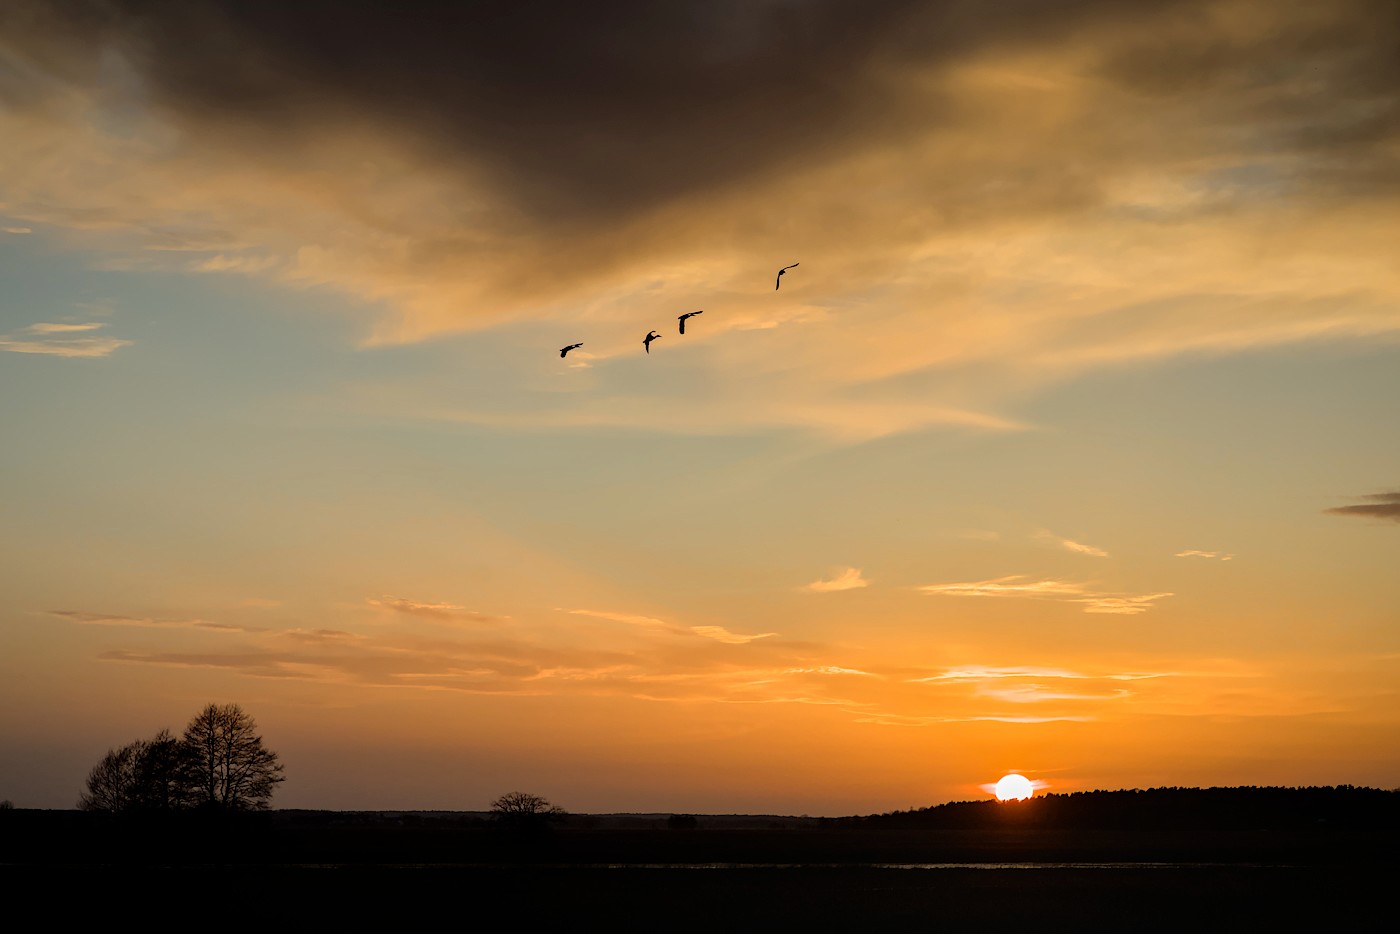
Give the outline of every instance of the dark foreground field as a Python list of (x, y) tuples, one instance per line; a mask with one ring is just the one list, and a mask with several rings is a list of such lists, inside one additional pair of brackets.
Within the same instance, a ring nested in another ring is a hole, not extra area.
[(160, 869), (90, 866), (68, 871), (33, 867), (3, 869), (4, 887), (15, 893), (82, 893), (72, 904), (57, 895), (65, 918), (124, 916), (134, 903), (171, 917), (204, 918), (202, 926), (219, 930), (266, 924), (328, 927), (382, 925), (400, 929), (448, 924), (460, 929), (585, 931), (894, 930), (1042, 931), (1075, 928), (1092, 931), (1185, 930), (1383, 930), (1393, 874), (1372, 869), (1235, 867), (1132, 869), (887, 869), (868, 866), (728, 869), (536, 867), (169, 867)]
[(1007, 828), (947, 830), (794, 824), (684, 829), (571, 826), (540, 833), (506, 833), (471, 820), (275, 814), (244, 822), (146, 822), (92, 819), (92, 814), (12, 811), (0, 824), (0, 879), (14, 895), (55, 891), (64, 916), (124, 914), (134, 905), (181, 917), (202, 917), (214, 928), (240, 927), (245, 916), (263, 923), (362, 926), (370, 923), (583, 931), (952, 929), (957, 930), (1140, 930), (1370, 927), (1393, 910), (1390, 889), (1398, 866), (1390, 831), (1361, 829), (1084, 831)]

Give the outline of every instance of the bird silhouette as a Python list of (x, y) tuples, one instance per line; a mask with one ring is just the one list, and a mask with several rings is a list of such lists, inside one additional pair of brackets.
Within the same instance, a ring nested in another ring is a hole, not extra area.
[(679, 326), (679, 331), (682, 336), (685, 332), (685, 323), (687, 319), (696, 315), (702, 314), (703, 310), (692, 312), (678, 316)]
[(800, 263), (795, 263), (788, 266), (786, 266), (780, 269), (777, 274), (777, 278), (775, 282), (775, 290), (779, 289), (781, 282), (781, 278), (787, 270), (800, 265)]
[(644, 345), (647, 353), (649, 354), (649, 346), (652, 341), (660, 337), (661, 336), (652, 329), (644, 339)]
[(560, 350), (560, 357), (564, 359), (568, 352), (582, 346), (582, 342), (566, 346)]

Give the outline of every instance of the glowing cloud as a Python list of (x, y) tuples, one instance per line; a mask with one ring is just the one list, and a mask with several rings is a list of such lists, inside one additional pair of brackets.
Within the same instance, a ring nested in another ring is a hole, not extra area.
[(778, 633), (770, 632), (749, 635), (734, 633), (720, 626), (692, 626), (689, 631), (706, 638), (710, 638), (726, 644), (746, 644), (756, 640), (776, 636)]
[(1176, 553), (1174, 557), (1196, 557), (1208, 559), (1214, 559), (1222, 561), (1231, 561), (1236, 555), (1218, 552), (1197, 550), (1192, 549)]
[(1124, 615), (1137, 615), (1152, 609), (1154, 601), (1173, 596), (1169, 591), (1160, 593), (1135, 596), (1125, 596), (1102, 594), (1091, 594), (1076, 602), (1085, 604), (1085, 613)]
[(926, 585), (919, 588), (923, 592), (936, 595), (975, 597), (1051, 597), (1077, 596), (1085, 593), (1085, 585), (1073, 582), (1053, 580), (1030, 580), (1024, 575), (1009, 575), (999, 578), (975, 582)]
[(804, 589), (812, 592), (821, 593), (836, 592), (867, 587), (870, 583), (863, 578), (861, 569), (849, 567), (835, 573), (830, 579), (820, 579), (806, 585)]
[(36, 334), (47, 334), (89, 331), (99, 329), (106, 325), (99, 323), (67, 324), (63, 323), (38, 323), (25, 328), (26, 332)]
[(1105, 550), (1097, 547), (1081, 543), (1055, 534), (1046, 529), (1036, 534), (1036, 538), (1047, 539), (1055, 542), (1061, 547), (1066, 550), (1095, 557), (1109, 557), (1109, 553)]
[(784, 670), (783, 674), (811, 674), (834, 675), (852, 675), (866, 677), (881, 677), (873, 673), (861, 670), (829, 665), (822, 666), (791, 668)]
[(1096, 557), (1109, 557), (1108, 552), (1102, 549), (1070, 540), (1066, 538), (1060, 542), (1061, 546), (1067, 550)]
[(39, 354), (75, 358), (87, 358), (104, 357), (123, 347), (131, 345), (132, 341), (109, 337), (65, 337), (66, 334), (94, 331), (106, 326), (101, 323), (71, 324), (55, 323), (36, 323), (25, 328), (16, 334), (0, 335), (0, 350), (19, 353)]
[(973, 597), (1034, 598), (1059, 600), (1084, 604), (1086, 613), (1136, 615), (1151, 609), (1154, 601), (1174, 595), (1168, 592), (1134, 596), (1093, 590), (1086, 583), (1051, 579), (1029, 580), (1023, 574), (1004, 577), (985, 581), (921, 586), (919, 590), (932, 595)]
[(1131, 696), (1131, 692), (1121, 689), (1105, 694), (1089, 694), (1050, 690), (1039, 684), (988, 687), (979, 690), (980, 694), (1002, 701), (1019, 704), (1059, 701), (1096, 701), (1122, 698)]

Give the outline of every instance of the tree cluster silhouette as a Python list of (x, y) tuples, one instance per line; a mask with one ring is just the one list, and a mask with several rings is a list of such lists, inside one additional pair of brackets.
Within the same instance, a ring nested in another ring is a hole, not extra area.
[(159, 813), (181, 810), (242, 811), (267, 810), (274, 787), (285, 779), (278, 755), (265, 747), (253, 719), (236, 704), (210, 704), (192, 718), (179, 740), (163, 729), (150, 740), (139, 740), (108, 751), (90, 772), (77, 806), (82, 810), (117, 813)]

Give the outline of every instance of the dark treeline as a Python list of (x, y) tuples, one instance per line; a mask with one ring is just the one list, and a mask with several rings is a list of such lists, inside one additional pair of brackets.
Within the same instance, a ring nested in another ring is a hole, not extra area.
[(955, 802), (914, 810), (838, 819), (839, 824), (892, 828), (927, 829), (988, 829), (1010, 827), (1051, 830), (1290, 830), (1329, 827), (1363, 829), (1400, 829), (1400, 792), (1343, 785), (1315, 787), (1271, 787), (1249, 786), (1201, 788), (1165, 787), (1143, 790), (1097, 791), (1040, 795), (1025, 801)]
[(1400, 793), (1344, 786), (1333, 788), (1170, 788), (1041, 796), (1026, 802), (961, 802), (905, 812), (849, 818), (749, 817), (734, 815), (565, 815), (525, 828), (492, 812), (356, 812), (199, 809), (156, 812), (41, 811), (17, 808), (0, 812), (0, 866), (371, 866), (830, 865), (1040, 863), (1168, 863), (1294, 866), (1396, 866), (1395, 831), (1400, 828)]

